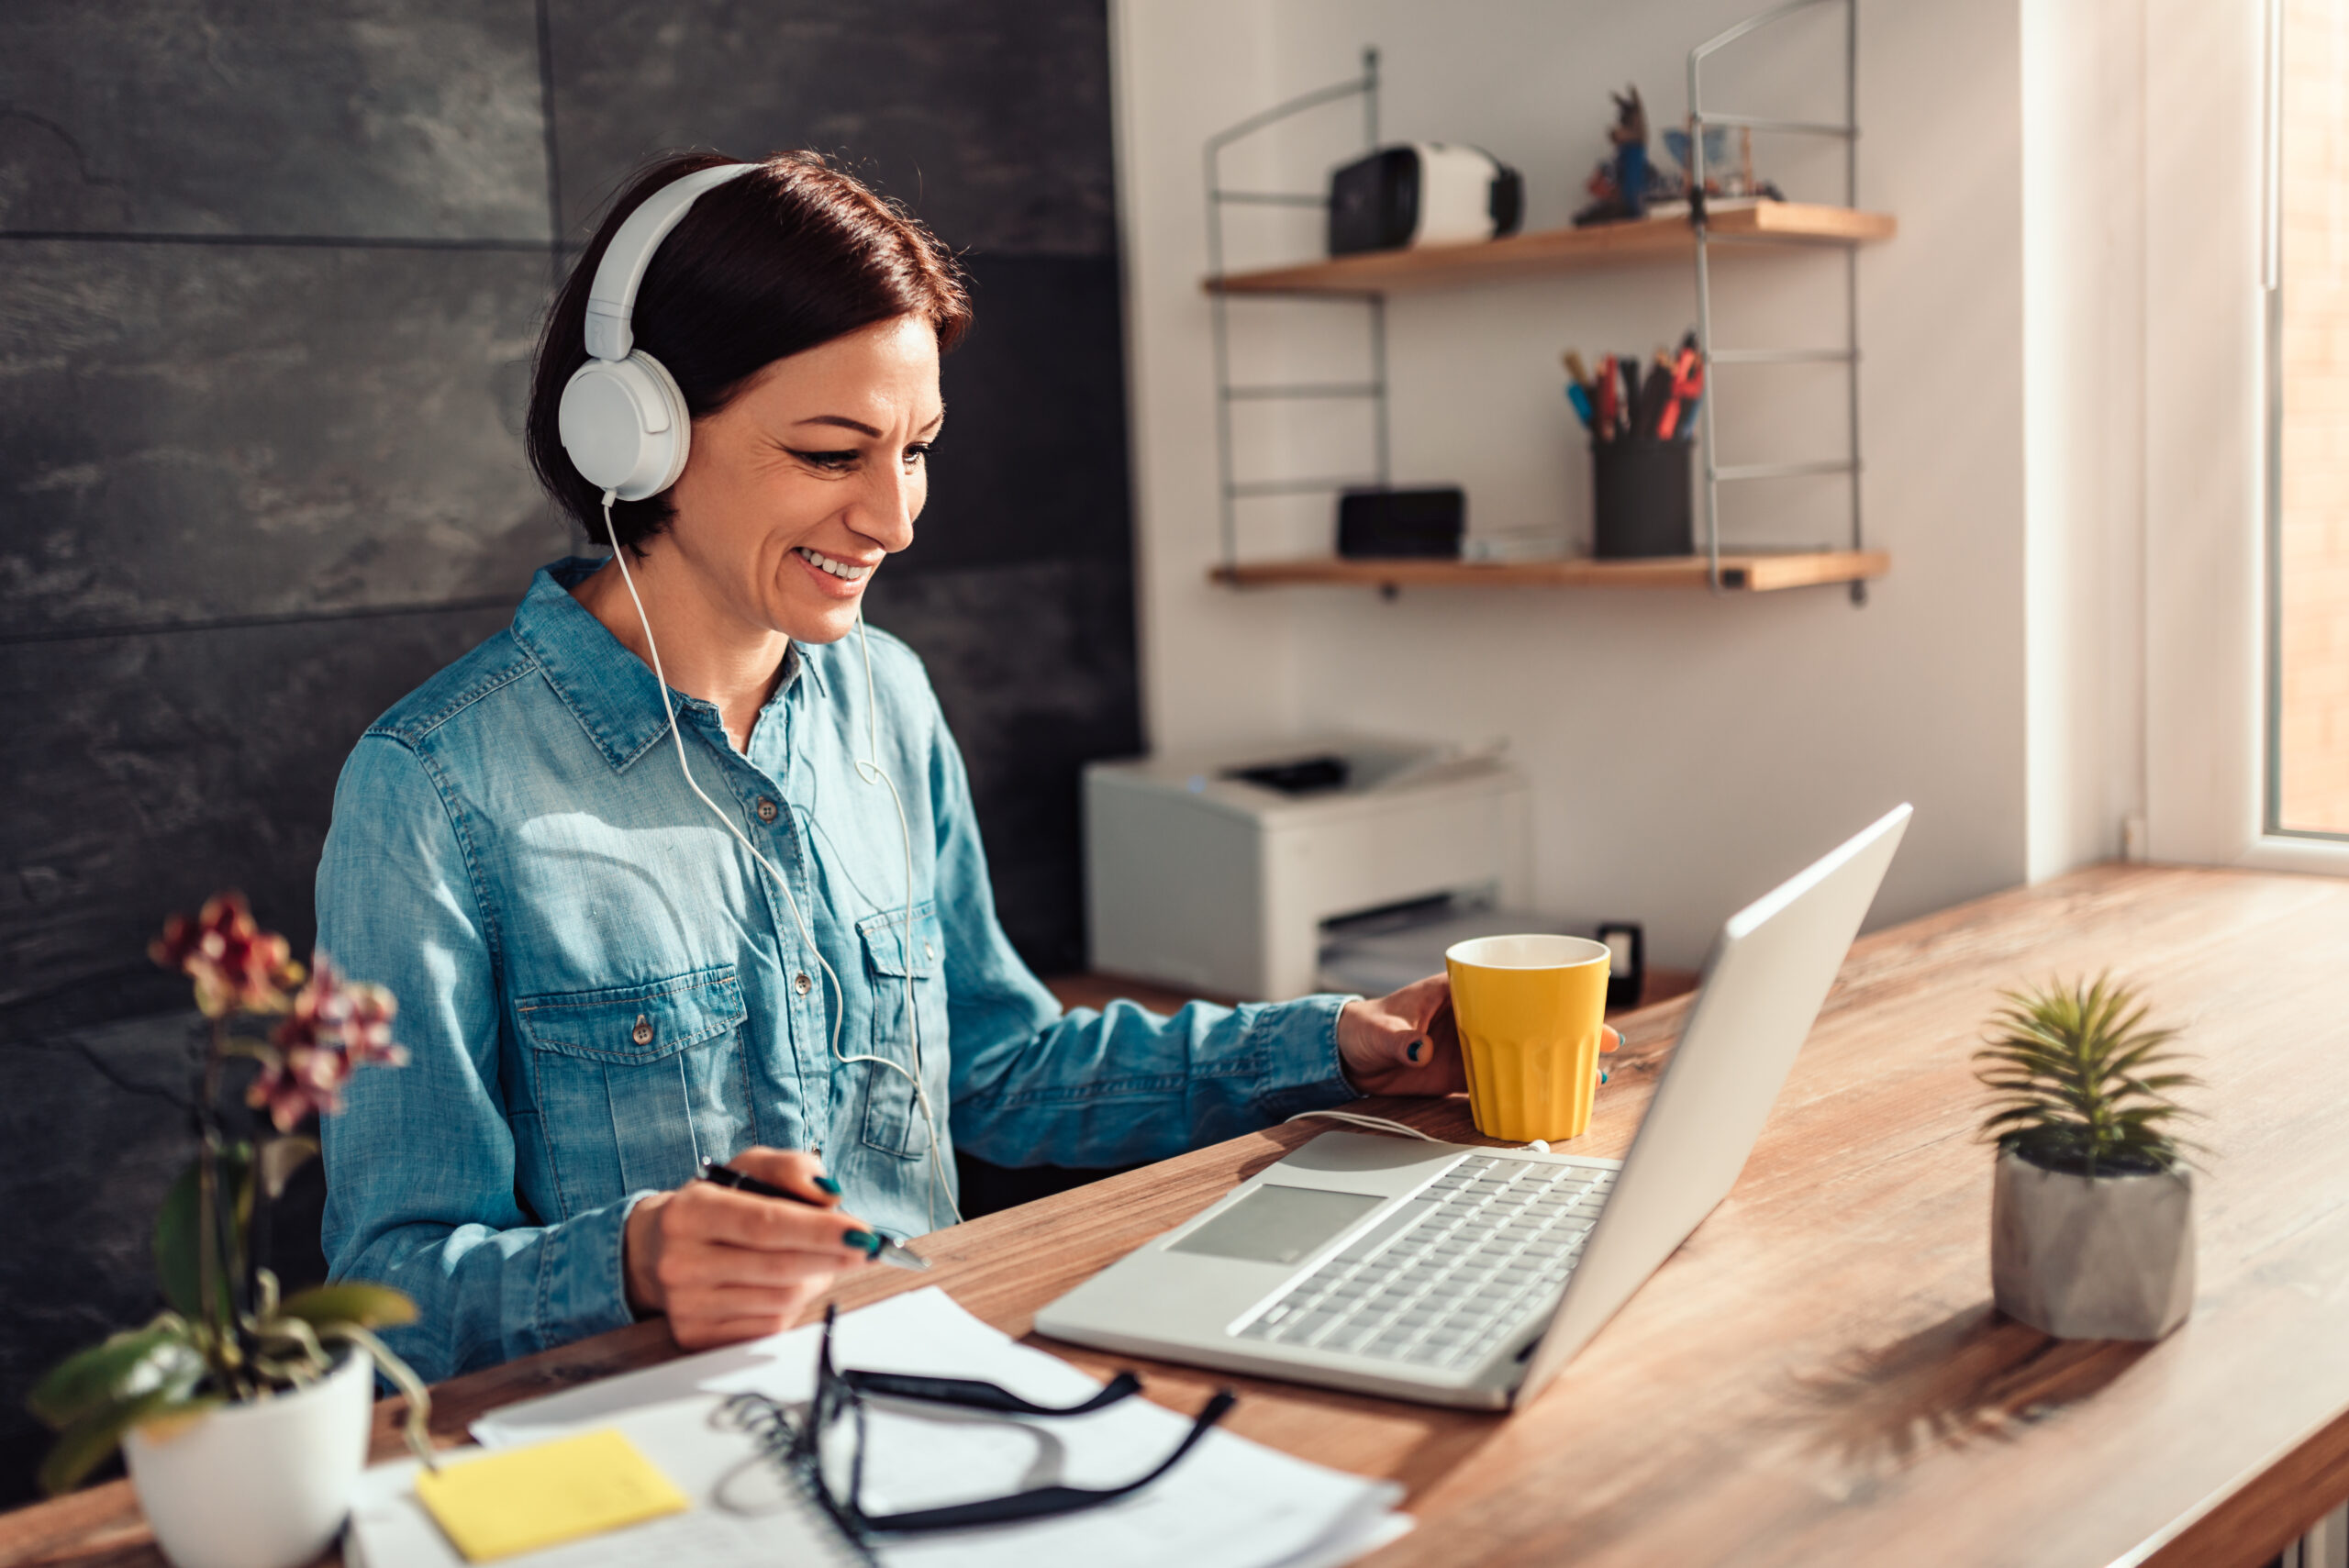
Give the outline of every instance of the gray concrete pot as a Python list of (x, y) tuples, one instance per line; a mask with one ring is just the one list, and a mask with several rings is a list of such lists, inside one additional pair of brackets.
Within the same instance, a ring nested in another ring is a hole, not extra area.
[(1996, 1164), (1992, 1223), (1992, 1272), (1996, 1304), (2005, 1313), (2057, 1338), (2157, 1340), (2183, 1321), (2192, 1307), (2195, 1279), (2191, 1176), (2187, 1173), (2087, 1177), (2043, 1169), (2014, 1153), (2002, 1151)]

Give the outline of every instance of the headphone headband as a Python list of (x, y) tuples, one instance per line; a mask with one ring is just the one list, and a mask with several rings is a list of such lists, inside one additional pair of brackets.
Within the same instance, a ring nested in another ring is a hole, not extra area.
[(654, 252), (701, 195), (760, 166), (754, 162), (722, 164), (688, 174), (662, 187), (637, 206), (623, 222), (601, 259), (590, 293), (584, 324), (586, 350), (595, 359), (616, 361), (627, 359), (633, 346), (632, 313), (635, 298)]

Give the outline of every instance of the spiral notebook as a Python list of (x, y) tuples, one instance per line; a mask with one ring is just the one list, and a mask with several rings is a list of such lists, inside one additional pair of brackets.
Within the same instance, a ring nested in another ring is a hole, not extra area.
[[(599, 1382), (495, 1411), (473, 1423), (473, 1434), (486, 1449), (507, 1450), (612, 1428), (622, 1434), (695, 1504), (687, 1512), (502, 1562), (501, 1568), (653, 1568), (877, 1564), (896, 1568), (1052, 1568), (1114, 1562), (1136, 1568), (1336, 1568), (1408, 1531), (1410, 1519), (1393, 1510), (1399, 1488), (1323, 1468), (1219, 1429), (1153, 1486), (1106, 1508), (979, 1530), (878, 1538), (870, 1549), (846, 1537), (829, 1513), (744, 1434), (713, 1417), (729, 1394), (751, 1390), (789, 1405), (807, 1399), (814, 1383), (815, 1329), (806, 1329)], [(1189, 1427), (1186, 1418), (1143, 1400), (1130, 1400), (1088, 1416), (1037, 1426), (874, 1409), (865, 1480), (867, 1507), (883, 1511), (1001, 1494), (1048, 1480), (1097, 1485), (1146, 1471)], [(978, 1322), (935, 1287), (908, 1292), (841, 1318), (835, 1345), (841, 1364), (991, 1380), (1044, 1403), (1072, 1403), (1099, 1385), (1080, 1371)], [(413, 1461), (368, 1473), (345, 1549), (353, 1568), (443, 1568), (462, 1562), (413, 1499)]]

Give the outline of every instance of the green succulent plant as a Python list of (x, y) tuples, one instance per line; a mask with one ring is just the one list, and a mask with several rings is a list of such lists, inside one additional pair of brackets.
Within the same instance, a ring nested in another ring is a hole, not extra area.
[(2009, 1006), (1992, 1017), (1990, 1042), (1975, 1055), (1977, 1079), (1993, 1092), (1984, 1136), (2043, 1169), (2087, 1176), (2162, 1173), (2182, 1165), (2184, 1146), (2170, 1126), (2191, 1113), (2170, 1097), (2173, 1091), (2199, 1086), (2199, 1079), (2174, 1069), (2181, 1055), (2168, 1049), (2177, 1031), (2145, 1026), (2147, 1009), (2131, 987), (2101, 973), (2096, 980), (2003, 993)]

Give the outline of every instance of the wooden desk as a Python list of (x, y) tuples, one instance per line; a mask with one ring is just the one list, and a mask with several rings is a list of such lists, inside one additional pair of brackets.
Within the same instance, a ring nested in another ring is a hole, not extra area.
[[(1108, 973), (1084, 973), (1044, 978), (1044, 983), (1063, 1008), (1101, 1007), (1117, 999), (1129, 999), (1159, 1012), (1171, 1014), (1195, 999), (1229, 1005), (1235, 999)], [(1647, 1006), (1667, 1001), (1694, 991), (1698, 979), (1698, 971), (1651, 965), (1644, 978), (1639, 1005)], [(1609, 1019), (1626, 1008), (1609, 1010)]]
[[(2262, 1563), (2349, 1491), (2349, 880), (2110, 866), (1976, 902), (1865, 940), (1856, 948), (1732, 1196), (1537, 1402), (1512, 1417), (1476, 1416), (1243, 1379), (1233, 1429), (1316, 1460), (1403, 1482), (1421, 1527), (1376, 1563), (1913, 1564)], [(2144, 983), (2161, 1018), (2184, 1027), (2206, 1080), (2198, 1310), (2159, 1346), (2053, 1341), (1993, 1312), (1986, 1258), (1991, 1159), (1973, 1135), (1979, 1096), (1966, 1061), (2001, 986), (2107, 968)], [(851, 1306), (927, 1282), (1016, 1335), (1039, 1306), (1316, 1132), (1305, 1124), (1252, 1136), (925, 1239), (939, 1269), (920, 1279), (875, 1270), (840, 1293)], [(123, 1483), (0, 1518), (0, 1562), (154, 1562)], [(434, 1425), (452, 1440), (484, 1408), (674, 1354), (655, 1322), (444, 1385)], [(1675, 1001), (1629, 1019), (1630, 1045), (1583, 1149), (1620, 1154), (1638, 1122), (1687, 1003)], [(1177, 1367), (1147, 1366), (1152, 1397), (1193, 1410), (1219, 1378)], [(1459, 1103), (1386, 1102), (1372, 1107), (1451, 1137), (1472, 1138)], [(378, 1451), (396, 1452), (387, 1412), (379, 1412)], [(1054, 1346), (1097, 1372), (1118, 1360)]]

